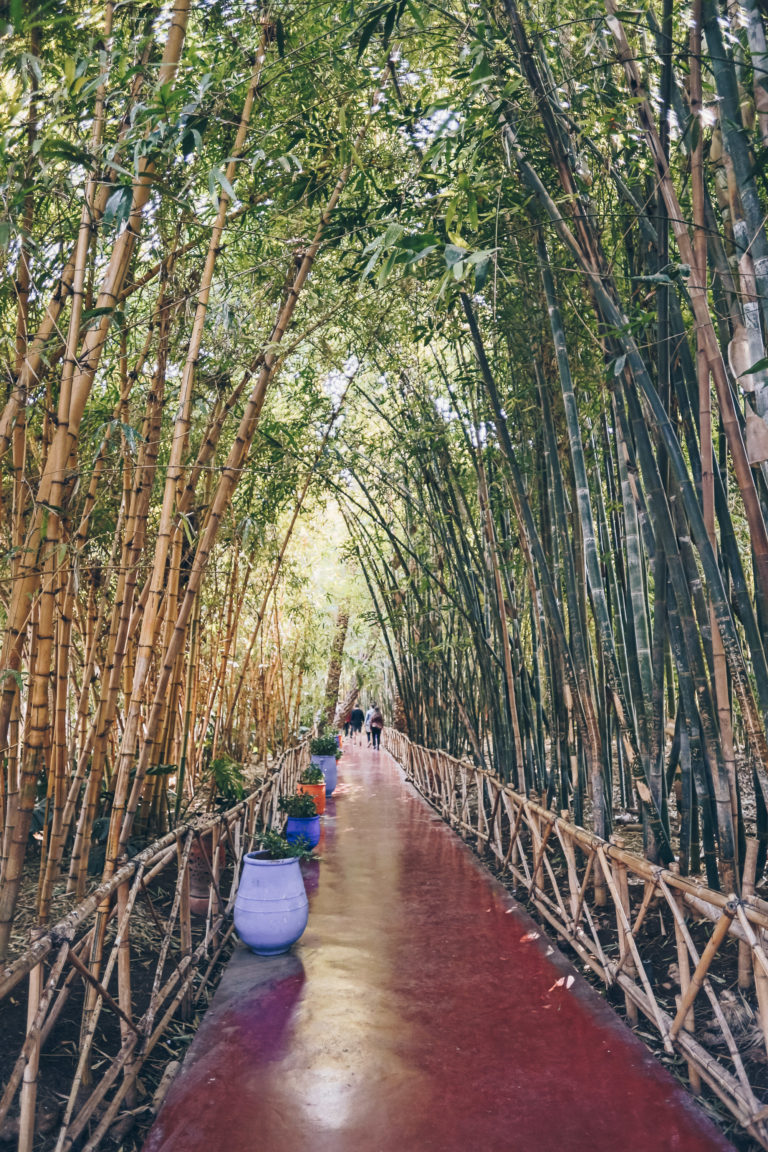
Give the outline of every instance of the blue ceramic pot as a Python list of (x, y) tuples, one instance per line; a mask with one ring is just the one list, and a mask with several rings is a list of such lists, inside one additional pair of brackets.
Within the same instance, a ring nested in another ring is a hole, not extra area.
[(314, 848), (320, 840), (320, 815), (309, 817), (297, 817), (289, 816), (286, 823), (285, 836), (289, 843), (293, 843), (302, 838), (307, 841), (309, 847)]
[(331, 755), (312, 755), (311, 762), (321, 768), (326, 784), (326, 796), (330, 796), (335, 788), (337, 783), (337, 761), (335, 756)]
[(267, 956), (286, 952), (303, 933), (308, 919), (308, 902), (298, 858), (270, 860), (265, 852), (250, 852), (244, 857), (243, 870), (234, 906), (234, 924), (240, 938), (255, 954)]

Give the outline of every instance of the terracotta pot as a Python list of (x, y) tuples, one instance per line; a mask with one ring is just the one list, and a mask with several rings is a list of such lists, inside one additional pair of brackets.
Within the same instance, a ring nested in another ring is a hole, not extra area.
[(319, 784), (308, 784), (299, 782), (297, 789), (298, 794), (305, 794), (309, 795), (314, 799), (318, 816), (325, 812), (326, 798), (326, 789), (325, 784), (322, 780)]
[[(193, 915), (203, 916), (207, 914), (209, 901), (209, 894), (212, 884), (210, 871), (206, 864), (206, 857), (213, 868), (213, 858), (212, 833), (209, 832), (194, 840), (189, 857), (190, 899), (190, 910)], [(218, 849), (219, 876), (226, 862), (226, 844), (220, 843)], [(214, 911), (217, 898), (214, 893)]]

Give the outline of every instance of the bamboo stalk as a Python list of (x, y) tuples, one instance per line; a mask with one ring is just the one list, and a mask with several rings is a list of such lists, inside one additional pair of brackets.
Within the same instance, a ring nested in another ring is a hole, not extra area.
[[(747, 838), (742, 881), (742, 898), (746, 899), (754, 895), (757, 859), (759, 848), (758, 842), (752, 838)], [(738, 975), (738, 986), (743, 990), (750, 989), (752, 982), (752, 958), (749, 945), (743, 941), (739, 942)]]
[(35, 1132), (37, 1092), (37, 1083), (40, 1053), (40, 1041), (39, 1030), (35, 1038), (34, 1026), (41, 1009), (44, 994), (43, 989), (44, 976), (42, 962), (30, 970), (27, 1009), (27, 1032), (33, 1037), (22, 1075), (22, 1083), (20, 1101), (18, 1152), (32, 1152)]
[[(30, 1060), (39, 1059), (39, 1053), (43, 1038), (43, 1030), (47, 1015), (66, 961), (70, 945), (65, 941), (60, 948), (41, 995), (33, 1018), (28, 1025), (25, 1040), (10, 1076), (5, 1086), (0, 1104), (0, 1124), (4, 1121), (12, 1104), (17, 1090)], [(31, 971), (42, 970), (43, 962)], [(27, 1002), (31, 1007), (31, 998)]]
[[(190, 890), (189, 857), (184, 861), (184, 851), (181, 840), (177, 839), (176, 853), (182, 878), (180, 890), (179, 915), (180, 953), (183, 958), (192, 954), (192, 930), (190, 904)], [(192, 1003), (190, 995), (184, 998), (181, 1008), (182, 1019), (190, 1020), (192, 1012)]]
[[(268, 387), (279, 365), (278, 347), (292, 318), (299, 296), (312, 268), (328, 223), (350, 176), (354, 164), (351, 159), (341, 172), (321, 217), (313, 240), (303, 257), (286, 299), (280, 310), (271, 336), (270, 347), (244, 410), (236, 437), (218, 482), (205, 529), (198, 544), (171, 642), (165, 651), (146, 728), (145, 743), (140, 754), (131, 795), (127, 800), (129, 773), (129, 753), (132, 758), (133, 744), (124, 738), (122, 742), (121, 766), (112, 810), (110, 841), (112, 857), (109, 867), (114, 869), (117, 852), (128, 838), (149, 761), (149, 752), (161, 714), (171, 672), (185, 639), (188, 620), (203, 578), (218, 529), (242, 472), (242, 467), (251, 445)], [(368, 128), (367, 121), (358, 134), (353, 155), (362, 143)]]
[[(619, 904), (616, 905), (616, 911), (621, 957), (620, 968), (624, 968), (629, 979), (636, 980), (638, 975), (629, 943), (628, 937), (635, 935), (627, 928), (631, 915), (626, 865), (617, 862), (613, 867), (613, 874), (618, 897), (623, 911), (623, 916), (619, 910)], [(625, 994), (625, 1010), (631, 1026), (636, 1027), (638, 1023), (638, 1012), (635, 1002)]]
[[(21, 771), (17, 817), (0, 886), (0, 958), (6, 954), (20, 884), (37, 781), (43, 761), (48, 715), (48, 683), (53, 637), (53, 573), (59, 537), (58, 508), (62, 505), (67, 463), (70, 459), (113, 315), (114, 306), (140, 230), (144, 209), (151, 192), (154, 162), (143, 156), (138, 163), (138, 176), (133, 185), (129, 225), (117, 238), (103, 279), (96, 307), (101, 310), (99, 323), (86, 333), (76, 365), (73, 353), (71, 371), (63, 383), (59, 398), (58, 419), (52, 451), (48, 455), (37, 492), (37, 508), (28, 536), (9, 611), (3, 655), (3, 666), (18, 670), (29, 609), (41, 571), (37, 553), (42, 552), (43, 594), (40, 610), (41, 631), (36, 648), (36, 674), (31, 680), (28, 733)], [(172, 83), (183, 50), (190, 0), (176, 0), (158, 76), (158, 83)], [(0, 743), (4, 740), (7, 721), (7, 709), (13, 698), (4, 693), (0, 711)]]
[[(153, 654), (154, 634), (162, 594), (166, 564), (171, 544), (172, 513), (182, 472), (182, 460), (191, 422), (192, 392), (216, 261), (230, 203), (229, 193), (222, 189), (216, 220), (212, 231), (196, 304), (195, 316), (182, 377), (178, 410), (167, 471), (147, 606), (143, 615), (134, 668), (131, 700), (121, 741), (121, 751), (112, 809), (104, 875), (106, 880), (116, 866), (121, 825), (126, 803), (129, 777), (132, 768), (139, 723), (139, 710)], [(253, 107), (266, 53), (266, 33), (262, 33), (226, 177), (228, 185), (235, 179), (237, 163), (245, 145)], [(159, 715), (145, 737), (145, 746), (150, 745), (159, 720)]]
[(681, 997), (681, 1003), (673, 1022), (670, 1034), (670, 1039), (675, 1040), (704, 982), (705, 977), (719, 947), (728, 932), (731, 923), (736, 913), (736, 904), (734, 900), (731, 908), (725, 908), (710, 938), (691, 978), (689, 986)]

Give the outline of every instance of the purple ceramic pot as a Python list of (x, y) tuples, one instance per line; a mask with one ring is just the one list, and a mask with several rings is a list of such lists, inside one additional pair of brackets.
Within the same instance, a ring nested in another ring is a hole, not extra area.
[(337, 761), (335, 755), (312, 755), (311, 760), (312, 764), (320, 767), (323, 773), (326, 785), (326, 796), (330, 796), (336, 787), (337, 781)]
[(308, 902), (298, 859), (294, 857), (276, 860), (267, 859), (265, 852), (250, 852), (244, 858), (243, 869), (234, 907), (234, 924), (240, 938), (255, 954), (267, 956), (286, 952), (303, 933), (308, 919)]
[(288, 817), (285, 830), (285, 838), (290, 843), (295, 843), (301, 839), (305, 840), (310, 848), (314, 848), (319, 842), (321, 832), (320, 815), (310, 817)]

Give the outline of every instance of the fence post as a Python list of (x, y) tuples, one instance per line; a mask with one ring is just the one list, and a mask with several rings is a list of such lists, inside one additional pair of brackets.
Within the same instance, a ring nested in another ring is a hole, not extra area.
[[(116, 897), (118, 930), (122, 929), (117, 958), (118, 982), (118, 1004), (129, 1019), (132, 1019), (131, 966), (130, 925), (130, 917), (125, 915), (129, 898), (129, 885), (126, 880), (118, 887)], [(130, 1036), (131, 1030), (126, 1021), (121, 1018), (120, 1023), (121, 1037), (124, 1044)], [(129, 1108), (134, 1106), (136, 1101), (136, 1089), (132, 1084), (126, 1095), (126, 1103)]]
[[(737, 906), (735, 899), (730, 899), (722, 910), (721, 915), (703, 952), (695, 969), (688, 988), (681, 998), (681, 1002), (670, 1029), (670, 1040), (675, 1040), (695, 999), (706, 980), (709, 968), (721, 943), (728, 934), (732, 922), (736, 914)], [(722, 1028), (725, 1022), (721, 1012), (719, 1019)], [(717, 1015), (717, 1003), (715, 999), (713, 1006)]]
[[(180, 947), (182, 959), (192, 953), (192, 934), (190, 896), (189, 860), (184, 861), (183, 847), (181, 838), (177, 836), (177, 858), (179, 866), (183, 866), (184, 870), (180, 894), (179, 917)], [(180, 1015), (183, 1020), (189, 1020), (192, 1015), (192, 994), (191, 986), (185, 992), (180, 1008)]]
[[(218, 917), (222, 916), (225, 910), (224, 906), (219, 894), (220, 855), (221, 829), (220, 823), (216, 823), (212, 829), (211, 882), (211, 924), (213, 929)], [(218, 938), (219, 933), (218, 929), (212, 932), (211, 939), (214, 946)]]
[[(678, 1010), (690, 984), (690, 957), (684, 935), (677, 918), (673, 916), (681, 994), (675, 998)], [(693, 1093), (697, 1095), (701, 1093), (701, 1079), (695, 1064), (689, 1060), (687, 1063), (690, 1087)], [(695, 1033), (695, 1016), (693, 1004), (683, 1022), (684, 1029), (690, 1034)], [(677, 889), (673, 889), (673, 896), (681, 917), (685, 918), (685, 907), (682, 894)], [(670, 870), (675, 874), (679, 873), (679, 865), (676, 861), (670, 864)]]
[[(620, 902), (626, 917), (621, 916), (618, 907), (616, 911), (616, 915), (620, 949), (620, 957), (624, 970), (629, 977), (636, 981), (638, 973), (633, 959), (625, 925), (625, 921), (631, 925), (631, 909), (626, 865), (619, 861), (612, 860), (610, 865), (612, 869)], [(625, 1009), (628, 1020), (633, 1027), (638, 1025), (639, 1020), (638, 1007), (625, 991)], [(618, 848), (624, 848), (624, 840), (619, 837), (612, 837), (611, 842)], [(596, 864), (600, 865), (601, 861), (597, 859)]]
[[(579, 904), (580, 886), (576, 865), (575, 850), (567, 829), (563, 829), (560, 838), (567, 867), (571, 912), (575, 928), (577, 927), (575, 922)], [(567, 825), (570, 821), (570, 814), (568, 809), (562, 809), (560, 815), (562, 824)]]
[[(20, 1099), (20, 1118), (19, 1123), (18, 1152), (32, 1152), (34, 1140), (36, 1115), (37, 1083), (41, 1042), (39, 1033), (34, 1041), (24, 1069)], [(29, 975), (27, 1013), (27, 1031), (32, 1029), (37, 1013), (43, 989), (43, 975), (44, 961), (31, 968)]]
[[(756, 866), (758, 850), (758, 841), (753, 838), (747, 838), (742, 884), (742, 899), (754, 895)], [(738, 971), (738, 985), (741, 990), (748, 990), (752, 985), (752, 951), (748, 942), (740, 939), (739, 946)]]

